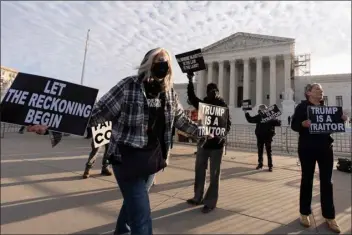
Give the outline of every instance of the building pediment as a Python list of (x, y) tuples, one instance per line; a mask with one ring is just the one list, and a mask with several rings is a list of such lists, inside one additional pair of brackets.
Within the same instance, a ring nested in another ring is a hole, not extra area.
[(272, 36), (253, 34), (239, 32), (232, 35), (202, 49), (202, 53), (224, 52), (222, 51), (238, 50), (258, 47), (262, 47), (285, 43), (293, 43), (295, 39)]

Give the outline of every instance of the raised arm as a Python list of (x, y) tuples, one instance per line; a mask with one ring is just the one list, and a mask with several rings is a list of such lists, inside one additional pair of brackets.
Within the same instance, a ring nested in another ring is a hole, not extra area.
[(184, 110), (182, 106), (179, 101), (178, 96), (176, 93), (172, 93), (174, 94), (175, 106), (175, 122), (174, 126), (181, 131), (182, 131), (188, 134), (196, 137), (198, 128), (197, 124), (190, 119), (186, 114), (185, 116)]
[(259, 123), (261, 120), (261, 116), (259, 114), (252, 117), (250, 115), (247, 111), (245, 114), (246, 120), (250, 123)]
[(192, 80), (192, 79), (194, 75), (192, 74), (187, 74), (187, 76), (189, 80), (188, 86), (187, 87), (187, 91), (188, 99), (192, 106), (194, 106), (197, 110), (199, 106), (199, 102), (202, 102), (202, 100), (197, 97), (194, 90), (194, 86)]

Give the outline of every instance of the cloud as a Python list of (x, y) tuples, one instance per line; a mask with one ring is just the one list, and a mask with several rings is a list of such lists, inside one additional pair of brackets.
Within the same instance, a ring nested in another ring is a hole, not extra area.
[[(250, 1), (241, 2), (235, 1), (164, 1), (160, 2), (156, 1), (112, 1), (72, 2), (60, 1), (21, 2), (1, 1), (1, 64), (22, 71), (56, 78), (77, 83), (80, 81), (87, 29), (91, 29), (85, 72), (85, 85), (95, 87), (104, 93), (121, 79), (134, 73), (145, 53), (153, 47), (161, 46), (170, 50), (173, 55), (209, 45), (236, 32), (247, 32), (295, 38), (297, 53), (312, 53), (312, 73), (343, 73), (351, 71), (351, 2), (300, 2), (284, 1), (276, 2), (268, 1), (264, 2)], [(175, 82), (185, 82), (186, 79), (174, 59), (174, 65), (176, 72)]]

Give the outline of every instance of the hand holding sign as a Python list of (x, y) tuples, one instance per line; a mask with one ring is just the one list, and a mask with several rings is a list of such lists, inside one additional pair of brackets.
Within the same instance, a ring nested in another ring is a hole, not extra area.
[(41, 135), (45, 134), (48, 128), (47, 126), (43, 125), (31, 125), (27, 127), (27, 131), (30, 132), (34, 132), (38, 134), (42, 134)]
[(311, 121), (310, 120), (306, 120), (302, 122), (302, 126), (306, 128), (309, 128), (311, 124)]

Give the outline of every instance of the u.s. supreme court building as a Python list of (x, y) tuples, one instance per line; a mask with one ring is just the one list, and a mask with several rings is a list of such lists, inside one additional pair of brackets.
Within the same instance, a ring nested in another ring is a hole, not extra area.
[[(324, 99), (329, 100), (328, 105), (336, 105), (341, 106), (351, 116), (351, 74), (347, 74), (310, 76), (310, 55), (295, 55), (295, 39), (291, 38), (261, 35), (238, 32), (230, 36), (201, 49), (203, 54), (207, 69), (196, 73), (195, 80), (196, 93), (199, 98), (204, 98), (206, 94), (206, 85), (212, 82), (217, 84), (221, 95), (229, 105), (230, 113), (234, 124), (243, 124), (247, 123), (241, 108), (241, 102), (245, 99), (250, 99), (254, 108), (252, 116), (256, 112), (259, 104), (264, 104), (268, 105), (277, 104), (283, 113), (281, 117), (283, 121), (293, 114), (295, 105), (304, 99), (303, 87), (308, 83), (313, 82), (320, 82), (325, 90)], [(185, 109), (193, 109), (187, 102), (187, 84), (174, 84), (175, 89), (179, 94), (182, 103)], [(334, 84), (333, 88), (329, 88), (329, 84)]]

